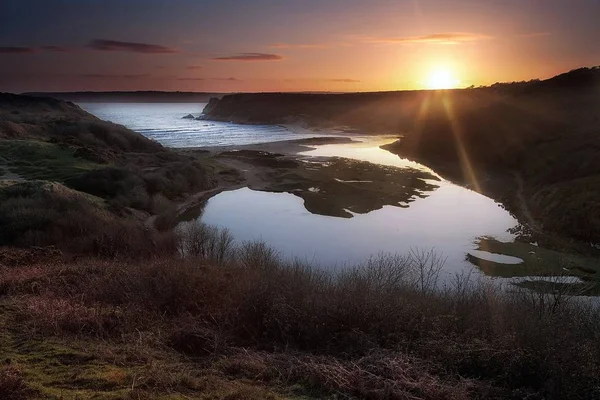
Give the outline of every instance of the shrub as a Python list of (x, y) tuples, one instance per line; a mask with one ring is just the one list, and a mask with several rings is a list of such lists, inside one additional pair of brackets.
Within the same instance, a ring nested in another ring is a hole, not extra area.
[(107, 257), (142, 257), (154, 254), (173, 254), (178, 248), (171, 233), (167, 232), (159, 234), (145, 228), (142, 222), (127, 217), (123, 218), (109, 211), (102, 203), (101, 199), (96, 199), (54, 183), (32, 182), (24, 182), (0, 188), (0, 245), (43, 246), (53, 245), (63, 250), (79, 254), (83, 253)]
[(10, 365), (0, 365), (0, 398), (4, 400), (24, 400), (29, 398), (36, 393), (27, 387), (21, 369), (16, 366), (8, 364)]
[[(81, 260), (45, 276), (38, 291), (32, 294), (22, 284), (14, 289), (30, 296), (41, 296), (35, 308), (25, 307), (22, 312), (39, 331), (87, 334), (124, 338), (142, 331), (160, 331), (164, 343), (192, 357), (214, 357), (230, 354), (240, 348), (269, 352), (265, 362), (274, 364), (276, 369), (252, 367), (265, 377), (279, 376), (333, 393), (364, 398), (391, 398), (411, 395), (426, 398), (514, 398), (589, 399), (600, 398), (600, 309), (582, 301), (527, 291), (516, 286), (507, 291), (464, 275), (443, 286), (434, 278), (439, 272), (440, 258), (424, 250), (404, 256), (380, 255), (359, 266), (333, 274), (298, 263), (282, 261), (271, 249), (259, 243), (246, 243), (227, 251), (220, 267), (215, 262), (221, 232), (216, 228), (188, 225), (188, 237), (183, 236), (184, 258), (169, 257), (140, 262)], [(70, 310), (61, 315), (53, 309)], [(288, 363), (281, 363), (277, 357), (285, 357)], [(40, 307), (60, 303), (61, 307)]]

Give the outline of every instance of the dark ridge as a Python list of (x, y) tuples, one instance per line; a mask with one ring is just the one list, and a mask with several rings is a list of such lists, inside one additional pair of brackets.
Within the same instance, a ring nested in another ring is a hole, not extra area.
[(519, 217), (530, 216), (537, 221), (537, 230), (566, 236), (590, 243), (600, 243), (600, 116), (600, 66), (573, 70), (546, 80), (494, 84), (488, 87), (451, 90), (337, 94), (238, 94), (225, 96), (220, 100), (213, 100), (205, 109), (205, 118), (245, 123), (268, 124), (298, 124), (321, 128), (346, 127), (366, 133), (403, 135), (403, 139), (385, 149), (426, 164), (453, 181), (464, 184), (500, 201)]

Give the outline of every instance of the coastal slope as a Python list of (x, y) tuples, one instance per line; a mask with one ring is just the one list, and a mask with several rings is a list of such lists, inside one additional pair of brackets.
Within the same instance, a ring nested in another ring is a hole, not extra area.
[(149, 216), (164, 212), (193, 193), (216, 186), (211, 168), (194, 156), (176, 153), (145, 137), (122, 126), (98, 119), (72, 103), (49, 98), (42, 98), (0, 93), (0, 226), (0, 245), (37, 246), (54, 245), (74, 253), (149, 252), (148, 242), (153, 243), (143, 223)]

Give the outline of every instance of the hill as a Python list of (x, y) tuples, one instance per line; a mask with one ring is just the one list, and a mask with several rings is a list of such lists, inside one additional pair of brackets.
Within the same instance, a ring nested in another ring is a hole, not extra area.
[[(58, 245), (71, 251), (98, 252), (108, 251), (99, 244), (106, 243), (108, 247), (125, 242), (115, 240), (126, 232), (136, 237), (143, 229), (143, 221), (151, 215), (162, 212), (190, 194), (213, 187), (215, 183), (210, 168), (195, 157), (170, 151), (159, 144), (122, 126), (100, 120), (71, 103), (53, 99), (0, 93), (0, 196), (2, 203), (0, 218), (3, 227), (0, 244), (37, 245)], [(64, 201), (74, 192), (83, 194), (78, 201)], [(140, 245), (146, 248), (148, 241), (144, 240)], [(84, 244), (79, 239), (89, 236)], [(108, 225), (99, 222), (112, 220)], [(104, 211), (98, 212), (98, 203)], [(70, 217), (61, 221), (61, 215)], [(113, 228), (98, 229), (105, 225)]]
[(402, 135), (402, 140), (385, 148), (402, 156), (417, 160), (435, 169), (447, 178), (480, 191), (502, 202), (524, 221), (531, 219), (530, 228), (594, 243), (600, 242), (600, 158), (600, 67), (578, 69), (547, 80), (493, 85), (489, 87), (459, 90), (364, 93), (334, 95), (268, 94), (238, 94), (211, 101), (205, 110), (206, 118), (247, 123), (297, 123), (318, 127), (349, 127), (364, 133)]

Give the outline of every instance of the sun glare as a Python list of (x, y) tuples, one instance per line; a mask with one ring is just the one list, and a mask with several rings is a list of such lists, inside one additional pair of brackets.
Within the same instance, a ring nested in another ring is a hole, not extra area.
[(427, 87), (434, 90), (441, 89), (449, 89), (457, 87), (459, 82), (448, 69), (437, 69), (432, 71), (428, 78), (427, 83)]

